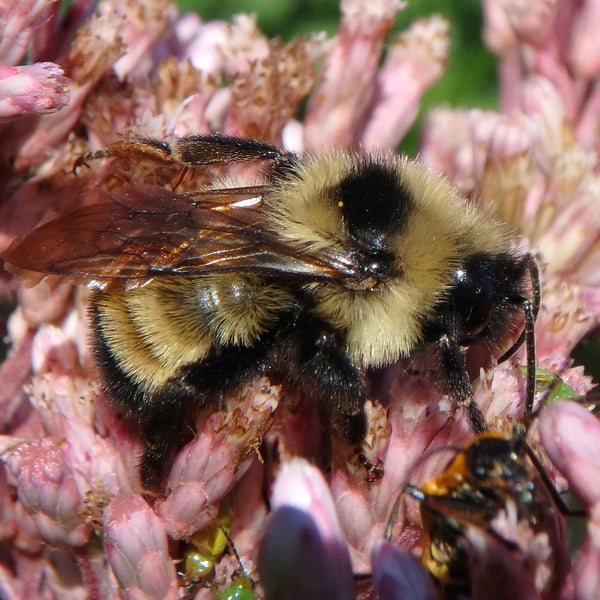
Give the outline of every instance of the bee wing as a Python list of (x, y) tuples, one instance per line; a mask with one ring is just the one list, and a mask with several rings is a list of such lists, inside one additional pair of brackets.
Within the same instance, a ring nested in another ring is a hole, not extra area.
[(130, 186), (123, 195), (109, 194), (110, 201), (83, 207), (47, 223), (13, 242), (3, 255), (6, 262), (20, 270), (62, 275), (93, 282), (100, 286), (120, 280), (122, 286), (133, 287), (153, 278), (170, 275), (196, 275), (221, 272), (252, 272), (262, 274), (292, 275), (309, 280), (336, 277), (350, 277), (355, 273), (345, 256), (337, 251), (307, 253), (279, 239), (276, 233), (267, 227), (263, 206), (263, 198), (268, 188), (264, 186), (212, 190), (190, 193), (176, 193), (161, 189)]

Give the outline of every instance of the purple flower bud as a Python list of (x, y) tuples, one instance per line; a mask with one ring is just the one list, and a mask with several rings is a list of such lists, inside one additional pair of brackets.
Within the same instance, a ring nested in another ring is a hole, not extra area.
[(259, 569), (267, 600), (287, 599), (291, 600), (304, 598), (345, 600), (354, 598), (352, 570), (347, 546), (342, 537), (334, 506), (325, 480), (317, 469), (301, 459), (294, 459), (285, 465), (275, 483), (272, 498), (273, 508), (261, 546), (259, 556)]
[(380, 543), (373, 548), (371, 557), (373, 576), (373, 584), (378, 600), (435, 600), (439, 597), (431, 576), (425, 570), (417, 558), (408, 551), (388, 543)]

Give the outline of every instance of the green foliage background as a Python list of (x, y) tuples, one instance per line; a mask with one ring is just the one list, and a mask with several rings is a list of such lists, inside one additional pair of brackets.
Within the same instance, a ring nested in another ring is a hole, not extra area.
[[(452, 39), (449, 66), (443, 78), (427, 92), (423, 101), (419, 120), (402, 145), (402, 150), (413, 155), (418, 147), (418, 133), (423, 113), (432, 105), (447, 104), (453, 106), (495, 108), (497, 104), (496, 59), (485, 47), (481, 40), (482, 14), (479, 0), (408, 0), (407, 7), (399, 12), (394, 33), (406, 29), (415, 19), (437, 13), (442, 15), (450, 22)], [(339, 0), (285, 0), (281, 2), (270, 0), (179, 0), (179, 9), (196, 11), (204, 20), (219, 19), (229, 21), (233, 15), (243, 12), (256, 14), (259, 27), (269, 36), (278, 36), (285, 40), (300, 34), (308, 34), (324, 30), (331, 34), (336, 32), (339, 21)]]

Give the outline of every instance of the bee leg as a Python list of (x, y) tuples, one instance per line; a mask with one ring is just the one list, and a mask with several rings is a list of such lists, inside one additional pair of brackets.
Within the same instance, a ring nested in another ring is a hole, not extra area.
[(138, 410), (138, 421), (145, 446), (140, 467), (142, 482), (147, 489), (158, 490), (162, 488), (170, 470), (176, 452), (193, 438), (198, 410), (218, 401), (220, 394), (238, 388), (252, 376), (264, 370), (264, 348), (228, 348), (226, 353), (181, 367), (175, 376), (168, 381), (162, 389), (155, 393), (145, 407)]
[(294, 339), (288, 339), (285, 359), (277, 364), (279, 368), (283, 368), (285, 380), (308, 396), (314, 398), (318, 404), (321, 413), (334, 435), (351, 444), (362, 442), (366, 432), (366, 420), (364, 408), (367, 392), (363, 376), (336, 341), (334, 333), (330, 331), (319, 321), (308, 321), (297, 325)]
[(466, 412), (472, 431), (477, 434), (486, 431), (488, 427), (484, 417), (479, 407), (474, 400), (473, 391), (468, 373), (466, 369), (464, 354), (457, 342), (445, 333), (439, 338), (438, 342), (441, 352), (442, 365), (445, 375), (447, 390), (455, 406), (463, 407)]
[(138, 421), (140, 433), (144, 443), (144, 449), (140, 464), (140, 474), (143, 486), (147, 489), (159, 492), (163, 487), (173, 462), (176, 452), (192, 439), (194, 435), (193, 416), (197, 409), (205, 405), (207, 400), (206, 394), (183, 384), (179, 381), (170, 383), (154, 393), (145, 407), (138, 412)]
[(160, 492), (163, 488), (166, 477), (170, 469), (175, 452), (193, 438), (193, 428), (187, 425), (191, 421), (187, 417), (207, 402), (206, 392), (183, 384), (178, 376), (166, 382), (162, 387), (152, 392), (145, 390), (131, 379), (122, 369), (102, 337), (98, 334), (94, 341), (94, 353), (103, 374), (103, 385), (113, 408), (121, 412), (124, 418), (136, 425), (144, 445), (140, 465), (141, 484), (149, 491)]

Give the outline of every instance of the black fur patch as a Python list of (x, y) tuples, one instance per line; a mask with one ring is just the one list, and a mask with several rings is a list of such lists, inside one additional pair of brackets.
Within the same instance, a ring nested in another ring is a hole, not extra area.
[(413, 200), (409, 191), (398, 177), (397, 171), (385, 165), (371, 160), (365, 160), (342, 180), (334, 193), (335, 200), (339, 203), (345, 224), (352, 236), (362, 244), (380, 248), (385, 247), (385, 237), (391, 233), (396, 234), (405, 227), (412, 209)]

